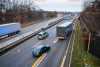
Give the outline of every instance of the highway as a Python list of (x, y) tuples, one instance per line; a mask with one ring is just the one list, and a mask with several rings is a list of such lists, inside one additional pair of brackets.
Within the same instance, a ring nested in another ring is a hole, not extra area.
[(51, 19), (38, 22), (37, 21), (34, 25), (34, 23), (31, 25), (27, 27), (21, 29), (21, 30), (18, 34), (8, 37), (1, 39), (0, 38), (0, 43), (6, 42), (6, 41), (19, 36), (23, 34), (27, 33), (31, 31), (35, 31), (43, 27), (49, 26), (47, 25), (50, 24), (52, 22), (58, 21), (56, 20), (62, 17), (60, 16), (61, 17), (56, 17)]
[[(36, 36), (31, 38), (28, 40), (24, 42), (12, 49), (6, 53), (4, 55), (0, 56), (0, 67), (33, 67), (36, 63), (38, 59), (39, 58), (33, 58), (32, 55), (32, 47), (35, 45), (41, 45), (41, 44), (45, 45), (49, 45), (51, 46), (51, 50), (47, 53), (41, 56), (42, 58), (43, 56), (43, 59), (38, 61), (42, 61), (37, 63), (38, 65), (38, 67), (60, 67), (62, 62), (62, 60), (68, 45), (68, 43), (70, 36), (66, 39), (68, 40), (58, 40), (56, 37), (56, 26), (53, 27), (47, 30), (48, 34), (49, 32), (49, 37), (43, 40), (38, 40)], [(65, 22), (64, 20), (63, 22)]]

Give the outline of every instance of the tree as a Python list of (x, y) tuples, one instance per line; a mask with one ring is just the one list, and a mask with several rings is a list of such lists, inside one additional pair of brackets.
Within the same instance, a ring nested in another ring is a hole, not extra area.
[(93, 4), (92, 5), (86, 6), (84, 10), (80, 15), (80, 21), (86, 24), (88, 28), (90, 31), (91, 32), (99, 32), (100, 30), (100, 0), (96, 0), (92, 2), (89, 2)]

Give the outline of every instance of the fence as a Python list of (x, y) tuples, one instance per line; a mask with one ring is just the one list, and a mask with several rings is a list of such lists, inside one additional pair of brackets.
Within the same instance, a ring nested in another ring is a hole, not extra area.
[[(84, 40), (84, 35), (83, 37), (84, 32), (82, 28), (82, 26), (79, 21), (75, 21), (74, 26), (74, 30), (75, 28), (72, 39), (73, 41), (71, 42), (74, 42), (69, 45), (72, 45), (70, 59), (69, 67), (99, 67), (100, 65), (100, 60), (96, 58), (96, 57), (89, 53), (90, 47), (89, 49), (90, 45), (91, 37), (91, 33), (88, 34), (88, 38), (87, 36)], [(87, 41), (87, 46), (85, 42)], [(87, 50), (84, 49), (87, 48)]]

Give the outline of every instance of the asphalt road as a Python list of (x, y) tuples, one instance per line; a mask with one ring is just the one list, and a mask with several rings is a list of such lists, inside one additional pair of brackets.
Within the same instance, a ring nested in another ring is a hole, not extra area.
[(23, 34), (31, 31), (35, 31), (43, 27), (45, 27), (50, 23), (55, 21), (60, 18), (62, 17), (60, 16), (47, 20), (43, 20), (45, 21), (38, 22), (27, 27), (21, 29), (21, 30), (18, 34), (8, 37), (2, 38), (0, 39), (0, 43), (6, 42), (7, 41), (11, 39), (19, 36)]
[(46, 54), (45, 58), (43, 59), (41, 63), (38, 63), (38, 67), (60, 67), (60, 66), (62, 62), (63, 57), (66, 49), (68, 45), (68, 42), (70, 37), (69, 36), (67, 40), (58, 40), (56, 37), (56, 28), (55, 26), (46, 31), (49, 33), (49, 37), (43, 40), (38, 40), (36, 36), (22, 43), (5, 54), (1, 56), (0, 57), (0, 67), (32, 67), (32, 65), (36, 62), (38, 58), (33, 58), (32, 55), (32, 47), (35, 45), (41, 45), (41, 44), (45, 45), (49, 45), (51, 46), (51, 50), (47, 53)]

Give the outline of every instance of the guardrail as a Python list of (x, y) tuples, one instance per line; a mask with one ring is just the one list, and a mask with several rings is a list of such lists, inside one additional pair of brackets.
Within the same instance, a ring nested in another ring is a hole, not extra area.
[(74, 46), (75, 41), (76, 37), (75, 35), (76, 33), (77, 28), (76, 30), (77, 24), (77, 22), (74, 23), (74, 28), (73, 37), (71, 39), (72, 42), (70, 44), (71, 46), (70, 51), (70, 55), (68, 67), (71, 67), (72, 59)]
[(46, 26), (48, 27), (42, 28), (44, 29), (39, 29), (33, 32), (34, 31), (31, 31), (27, 33), (23, 34), (18, 37), (15, 37), (15, 38), (5, 42), (6, 43), (1, 43), (0, 46), (0, 54), (1, 56), (4, 52), (5, 51), (10, 48), (17, 45), (22, 42), (36, 35), (40, 32), (44, 30), (46, 30), (50, 28), (58, 23), (63, 20), (63, 17), (62, 17), (57, 20), (53, 22), (50, 22), (53, 24)]

